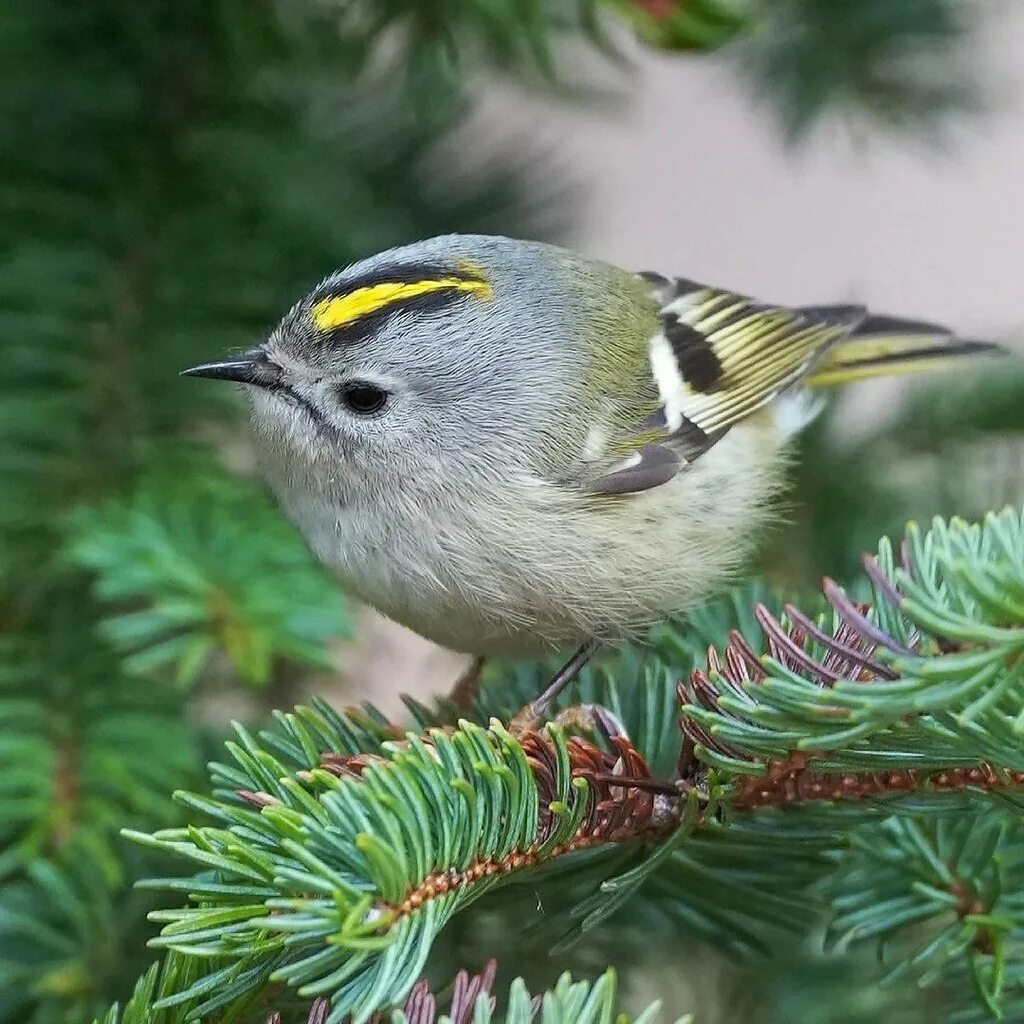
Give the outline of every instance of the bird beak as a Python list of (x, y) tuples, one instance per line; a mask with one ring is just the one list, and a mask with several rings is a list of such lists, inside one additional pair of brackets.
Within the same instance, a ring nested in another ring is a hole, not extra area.
[(264, 350), (257, 346), (231, 359), (203, 364), (181, 371), (181, 375), (231, 381), (263, 388), (272, 388), (281, 383), (281, 368), (269, 360)]

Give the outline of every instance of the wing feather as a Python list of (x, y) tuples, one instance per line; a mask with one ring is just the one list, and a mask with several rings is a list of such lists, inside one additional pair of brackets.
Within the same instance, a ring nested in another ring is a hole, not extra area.
[[(663, 401), (676, 412), (675, 423), (681, 417), (708, 433), (724, 430), (771, 402), (776, 396), (802, 378), (829, 347), (855, 329), (868, 313), (860, 306), (828, 306), (793, 308), (767, 305), (737, 294), (688, 281), (677, 281), (670, 296), (664, 296), (665, 286), (660, 287), (662, 336), (682, 338), (685, 329), (686, 346), (675, 345), (678, 382), (663, 374), (660, 381)], [(713, 379), (707, 374), (695, 375), (690, 367), (713, 365), (719, 368)]]
[(658, 308), (659, 329), (649, 338), (649, 373), (653, 374), (662, 408), (610, 446), (618, 461), (603, 461), (587, 486), (592, 493), (623, 495), (663, 484), (711, 449), (736, 422), (756, 411), (801, 377), (819, 355), (866, 315), (860, 307), (823, 307), (808, 311), (765, 305), (745, 296), (684, 280), (644, 274)]
[(735, 425), (786, 393), (777, 407), (777, 421), (783, 433), (791, 433), (808, 422), (820, 406), (802, 385), (817, 388), (872, 376), (948, 366), (956, 358), (1001, 351), (998, 345), (960, 340), (945, 328), (928, 322), (871, 314), (860, 305), (827, 305), (796, 307), (765, 304), (743, 295), (680, 278), (644, 273), (638, 276), (646, 283), (658, 313), (659, 329), (648, 339), (649, 372), (653, 377), (661, 407), (611, 447), (617, 461), (605, 461), (589, 488), (600, 494), (621, 494), (660, 485), (703, 455)]

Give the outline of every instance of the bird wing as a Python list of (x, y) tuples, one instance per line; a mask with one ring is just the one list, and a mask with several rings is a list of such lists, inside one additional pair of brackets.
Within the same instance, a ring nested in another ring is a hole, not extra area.
[(619, 459), (590, 482), (589, 491), (604, 494), (628, 493), (664, 484), (716, 444), (733, 425), (757, 411), (805, 375), (829, 346), (852, 331), (868, 315), (861, 306), (835, 306), (791, 308), (760, 303), (746, 296), (683, 279), (643, 273), (658, 312), (659, 329), (648, 339), (648, 358), (644, 371), (656, 386), (657, 409), (609, 446)]
[[(817, 389), (869, 377), (947, 367), (962, 356), (1004, 352), (997, 344), (961, 340), (944, 327), (926, 322), (871, 314), (861, 305), (836, 305), (789, 307), (762, 303), (743, 295), (680, 278), (642, 273), (658, 310), (659, 328), (649, 339), (649, 372), (657, 389), (659, 408), (619, 440), (619, 463), (607, 467), (589, 485), (595, 493), (627, 493), (661, 485), (699, 458), (732, 428), (798, 384)], [(814, 403), (792, 403), (798, 419), (787, 423), (780, 406), (779, 428), (791, 433), (813, 418)]]
[(687, 280), (656, 278), (651, 287), (660, 308), (661, 331), (650, 339), (651, 363), (669, 428), (674, 431), (696, 428), (708, 435), (727, 429), (767, 405), (782, 392), (805, 377), (828, 349), (857, 329), (868, 317), (865, 307), (853, 305), (789, 307), (766, 304), (742, 295)]

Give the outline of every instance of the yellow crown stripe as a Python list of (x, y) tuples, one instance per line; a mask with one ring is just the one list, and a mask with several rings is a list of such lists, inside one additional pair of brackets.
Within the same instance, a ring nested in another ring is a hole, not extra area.
[(315, 305), (312, 311), (312, 318), (317, 327), (324, 331), (333, 330), (350, 324), (366, 316), (399, 302), (439, 291), (450, 290), (474, 294), (483, 299), (489, 299), (492, 295), (491, 285), (486, 280), (455, 277), (445, 277), (414, 282), (386, 282), (358, 288), (347, 295), (325, 299)]

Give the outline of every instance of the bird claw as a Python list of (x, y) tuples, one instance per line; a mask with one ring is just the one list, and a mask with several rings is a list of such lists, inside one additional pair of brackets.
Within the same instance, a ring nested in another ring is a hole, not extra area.
[(554, 723), (564, 728), (572, 728), (602, 735), (608, 741), (619, 737), (628, 739), (628, 733), (622, 721), (611, 711), (603, 705), (586, 703), (571, 706), (562, 710), (554, 718)]
[[(560, 728), (600, 735), (609, 743), (616, 739), (630, 740), (624, 724), (616, 714), (603, 705), (587, 703), (568, 706), (556, 714), (551, 721)], [(547, 718), (537, 714), (535, 708), (536, 701), (524, 707), (510, 722), (510, 730), (514, 735), (539, 730)]]

